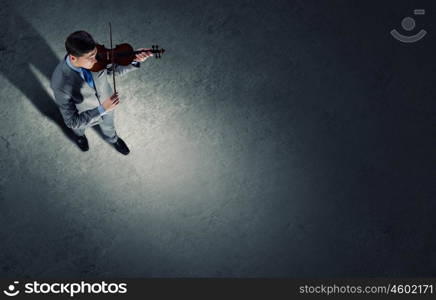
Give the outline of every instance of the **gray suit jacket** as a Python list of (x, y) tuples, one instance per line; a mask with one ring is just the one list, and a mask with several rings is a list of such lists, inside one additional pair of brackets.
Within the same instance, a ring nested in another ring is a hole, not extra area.
[[(66, 55), (62, 61), (58, 64), (53, 73), (51, 79), (51, 87), (54, 93), (54, 99), (61, 113), (65, 123), (68, 127), (76, 129), (94, 125), (98, 123), (102, 120), (98, 108), (99, 105), (113, 94), (113, 90), (108, 81), (108, 76), (112, 76), (112, 71), (109, 69), (104, 69), (98, 72), (91, 72), (95, 86), (95, 90), (86, 83), (82, 78), (79, 73), (69, 67), (65, 61)], [(124, 66), (115, 66), (115, 76), (123, 75), (131, 71), (140, 68), (132, 65)]]

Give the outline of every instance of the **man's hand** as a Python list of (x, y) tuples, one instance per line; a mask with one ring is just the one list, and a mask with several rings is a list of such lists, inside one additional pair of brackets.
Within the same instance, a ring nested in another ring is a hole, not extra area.
[(136, 54), (134, 61), (139, 62), (143, 62), (148, 58), (153, 56), (153, 52), (152, 54), (151, 50), (153, 49), (149, 48), (140, 48), (135, 51), (146, 50), (150, 50), (150, 51), (144, 52), (143, 52)]
[(110, 97), (105, 100), (102, 104), (103, 107), (107, 112), (112, 110), (119, 104), (119, 100), (118, 93), (116, 92)]

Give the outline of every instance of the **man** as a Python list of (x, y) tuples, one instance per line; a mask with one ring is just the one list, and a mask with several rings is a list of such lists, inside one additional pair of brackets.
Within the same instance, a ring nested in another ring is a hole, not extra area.
[[(114, 110), (119, 103), (118, 93), (114, 93), (108, 81), (107, 77), (112, 75), (112, 68), (104, 69), (98, 72), (91, 72), (90, 70), (97, 61), (96, 58), (97, 51), (95, 42), (90, 34), (84, 31), (76, 31), (68, 36), (65, 43), (67, 53), (64, 58), (57, 66), (52, 75), (51, 82), (51, 87), (54, 93), (55, 102), (58, 106), (66, 126), (72, 129), (76, 136), (76, 143), (82, 151), (87, 151), (89, 147), (87, 139), (85, 135), (85, 130), (90, 127), (99, 124), (106, 141), (113, 144), (117, 151), (127, 156), (130, 151), (124, 141), (117, 135), (114, 124)], [(140, 63), (154, 55), (150, 52), (137, 54), (131, 65), (127, 66), (115, 66), (115, 76), (123, 75), (140, 67)], [(152, 50), (150, 49), (140, 48), (146, 50)]]

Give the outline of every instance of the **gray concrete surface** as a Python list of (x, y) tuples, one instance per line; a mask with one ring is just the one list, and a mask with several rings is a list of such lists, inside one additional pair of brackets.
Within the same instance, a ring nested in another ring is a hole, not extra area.
[[(433, 13), (431, 3), (418, 7), (410, 1), (385, 1), (381, 3), (359, 1), (126, 1), (52, 1), (2, 1), (0, 8), (0, 205), (0, 277), (75, 277), (88, 278), (141, 277), (286, 277), (435, 276), (436, 269), (434, 229), (434, 133), (435, 23), (429, 15), (417, 17), (417, 26), (427, 28), (429, 35), (414, 45), (400, 44), (388, 32), (416, 8), (424, 8)], [(128, 42), (137, 48), (158, 44), (168, 50), (162, 60), (148, 59), (138, 71), (117, 80), (122, 103), (116, 110), (116, 130), (132, 150), (128, 156), (119, 155), (94, 129), (86, 131), (91, 150), (83, 154), (72, 141), (52, 100), (48, 79), (63, 54), (66, 35), (81, 28), (108, 46), (108, 21), (112, 22), (114, 43)]]

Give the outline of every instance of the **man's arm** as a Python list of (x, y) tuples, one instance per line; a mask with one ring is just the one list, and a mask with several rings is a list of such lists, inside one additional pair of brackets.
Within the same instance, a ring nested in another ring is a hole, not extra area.
[(72, 100), (70, 95), (60, 90), (54, 90), (55, 101), (60, 111), (65, 123), (67, 127), (74, 129), (80, 128), (87, 125), (96, 117), (100, 115), (99, 107), (79, 113), (75, 105)]
[[(139, 69), (139, 63), (136, 65), (132, 64), (126, 66), (116, 65), (115, 66), (115, 75), (118, 76), (122, 76), (128, 73), (137, 69)], [(107, 75), (112, 76), (112, 68), (108, 68), (107, 71)]]
[[(137, 69), (140, 67), (140, 63), (151, 57), (153, 57), (153, 55), (151, 51), (153, 49), (149, 48), (139, 48), (138, 51), (141, 50), (145, 50), (147, 51), (145, 52), (140, 52), (135, 55), (135, 58), (131, 64), (127, 66), (123, 66), (115, 65), (115, 74), (116, 76), (120, 76), (124, 75), (129, 72)], [(107, 74), (111, 76), (112, 74), (112, 68), (111, 68), (107, 70)]]

